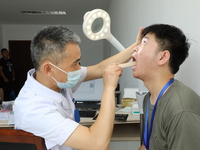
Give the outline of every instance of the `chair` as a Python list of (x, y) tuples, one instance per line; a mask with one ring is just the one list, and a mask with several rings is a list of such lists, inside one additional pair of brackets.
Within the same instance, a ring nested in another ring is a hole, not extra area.
[(33, 135), (32, 133), (26, 132), (22, 130), (16, 130), (12, 129), (0, 128), (0, 149), (3, 150), (47, 150), (46, 146), (45, 145), (44, 139), (40, 137)]

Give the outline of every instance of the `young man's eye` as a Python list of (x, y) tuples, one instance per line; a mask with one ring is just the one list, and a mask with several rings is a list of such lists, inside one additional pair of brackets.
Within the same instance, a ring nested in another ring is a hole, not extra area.
[(142, 44), (146, 44), (147, 43), (146, 40), (142, 40)]

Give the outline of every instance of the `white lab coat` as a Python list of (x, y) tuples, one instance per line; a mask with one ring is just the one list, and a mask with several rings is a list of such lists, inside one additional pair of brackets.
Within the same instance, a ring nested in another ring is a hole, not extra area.
[(73, 148), (67, 147), (62, 145), (68, 138), (77, 127), (79, 124), (74, 121), (74, 111), (75, 107), (72, 98), (73, 98), (72, 94), (80, 85), (85, 78), (87, 73), (86, 67), (81, 67), (82, 71), (81, 77), (79, 81), (76, 86), (72, 89), (66, 89), (59, 93), (52, 90), (48, 88), (40, 83), (33, 77), (34, 69), (33, 69), (28, 72), (27, 79), (24, 85), (15, 101), (15, 108), (14, 112), (15, 120), (15, 129), (21, 129), (32, 133), (45, 139), (47, 149), (54, 150), (73, 150)]

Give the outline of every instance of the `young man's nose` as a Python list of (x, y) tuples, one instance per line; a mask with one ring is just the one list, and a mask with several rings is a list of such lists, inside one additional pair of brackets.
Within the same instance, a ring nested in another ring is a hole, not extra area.
[(135, 47), (134, 48), (134, 52), (138, 52), (138, 51), (140, 48), (141, 44)]

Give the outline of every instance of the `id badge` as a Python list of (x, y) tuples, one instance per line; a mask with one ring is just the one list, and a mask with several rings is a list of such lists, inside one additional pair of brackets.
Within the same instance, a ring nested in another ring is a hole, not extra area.
[(79, 123), (80, 121), (80, 117), (79, 110), (76, 108), (74, 111), (74, 117), (76, 122)]

